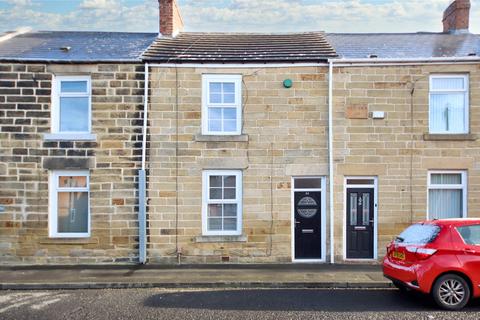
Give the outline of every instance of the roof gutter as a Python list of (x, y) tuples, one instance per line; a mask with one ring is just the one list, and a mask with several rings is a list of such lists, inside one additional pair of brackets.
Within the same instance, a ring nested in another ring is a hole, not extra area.
[(0, 62), (26, 63), (47, 63), (70, 64), (83, 64), (106, 63), (142, 63), (143, 61), (139, 59), (108, 59), (86, 60), (77, 60), (55, 59), (51, 59), (29, 58), (18, 58), (4, 57), (0, 57)]
[(361, 66), (372, 65), (387, 65), (410, 64), (431, 64), (472, 63), (476, 63), (480, 62), (480, 57), (474, 56), (469, 57), (443, 57), (421, 58), (403, 58), (405, 59), (397, 58), (372, 58), (350, 59), (331, 59), (328, 61), (333, 61), (337, 67), (345, 67), (357, 65)]

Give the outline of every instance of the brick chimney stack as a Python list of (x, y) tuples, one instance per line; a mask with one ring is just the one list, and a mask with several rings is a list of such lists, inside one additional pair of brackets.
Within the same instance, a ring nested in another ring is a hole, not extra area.
[(443, 32), (448, 33), (464, 33), (469, 32), (469, 21), (470, 11), (471, 5), (470, 0), (456, 0), (444, 11), (443, 20)]
[(174, 37), (183, 30), (184, 24), (176, 0), (159, 0), (160, 25), (160, 34), (165, 37)]

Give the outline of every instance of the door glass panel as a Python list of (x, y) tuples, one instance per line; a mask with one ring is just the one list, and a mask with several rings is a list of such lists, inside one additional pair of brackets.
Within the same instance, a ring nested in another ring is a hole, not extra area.
[(357, 194), (355, 193), (351, 193), (350, 196), (350, 225), (352, 226), (356, 226), (357, 224)]
[(370, 207), (370, 194), (366, 193), (363, 193), (362, 198), (363, 196), (362, 211), (362, 221), (364, 226), (368, 226), (369, 225)]
[(347, 185), (372, 185), (374, 184), (374, 180), (372, 179), (347, 179)]
[(308, 178), (300, 178), (294, 180), (294, 188), (297, 189), (321, 189), (321, 179), (319, 178), (310, 179)]

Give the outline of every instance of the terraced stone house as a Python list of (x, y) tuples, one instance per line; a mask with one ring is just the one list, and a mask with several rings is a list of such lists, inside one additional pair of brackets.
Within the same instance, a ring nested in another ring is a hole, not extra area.
[(479, 217), (480, 176), (479, 157), (480, 107), (479, 36), (468, 32), (470, 1), (456, 0), (445, 10), (441, 33), (369, 34), (345, 34), (318, 32), (278, 34), (183, 32), (183, 20), (175, 0), (160, 0), (160, 34), (34, 32), (4, 35), (0, 45), (0, 247), (1, 264), (92, 263), (133, 262), (150, 263), (285, 263), (300, 262), (375, 263), (383, 256), (386, 243), (412, 222), (428, 219), (456, 217)]

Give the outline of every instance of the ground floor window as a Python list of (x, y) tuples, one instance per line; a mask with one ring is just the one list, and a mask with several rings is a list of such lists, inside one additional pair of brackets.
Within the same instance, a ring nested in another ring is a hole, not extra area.
[(467, 216), (467, 173), (464, 171), (430, 171), (428, 177), (428, 215), (429, 219), (461, 218)]
[(202, 222), (204, 235), (240, 235), (242, 232), (242, 172), (238, 170), (209, 170), (203, 172), (203, 205)]
[(50, 197), (49, 228), (50, 237), (74, 238), (90, 236), (90, 219), (89, 196), (89, 171), (52, 171), (50, 174), (50, 184), (49, 193)]

